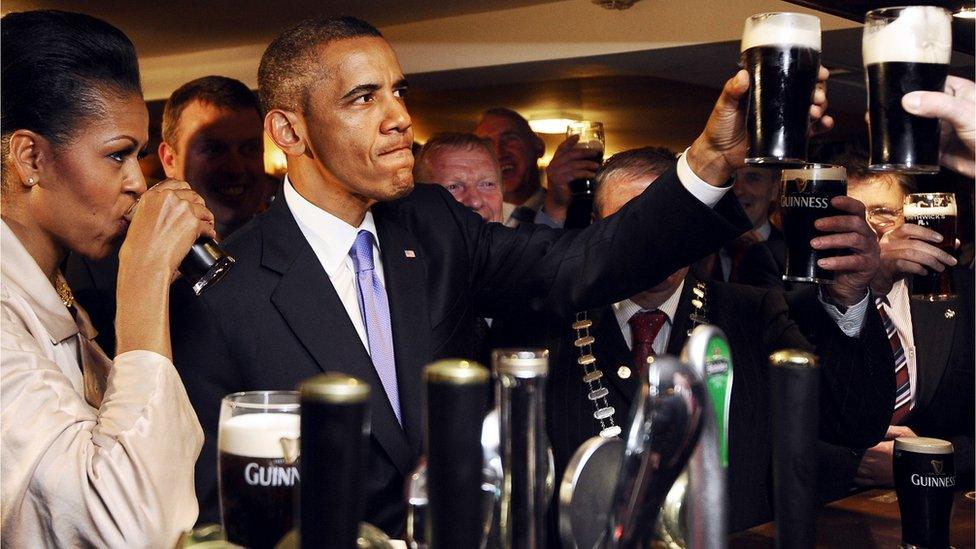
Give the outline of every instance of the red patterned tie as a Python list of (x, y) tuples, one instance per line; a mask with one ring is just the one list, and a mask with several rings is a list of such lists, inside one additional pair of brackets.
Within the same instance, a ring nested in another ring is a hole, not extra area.
[(631, 328), (632, 342), (632, 350), (635, 369), (642, 374), (647, 364), (647, 358), (655, 355), (653, 344), (660, 330), (667, 319), (666, 314), (658, 309), (653, 311), (642, 311), (635, 314), (628, 321)]
[(896, 385), (894, 410), (891, 421), (891, 425), (899, 425), (910, 410), (911, 397), (909, 372), (907, 366), (907, 357), (899, 336), (891, 319), (885, 310), (886, 297), (876, 297), (876, 305), (891, 346), (894, 358)]

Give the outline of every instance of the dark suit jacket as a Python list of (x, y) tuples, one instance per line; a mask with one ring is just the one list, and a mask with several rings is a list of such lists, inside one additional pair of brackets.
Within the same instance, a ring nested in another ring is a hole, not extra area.
[(442, 357), (468, 357), (472, 351), (476, 315), (494, 318), (513, 311), (540, 310), (560, 315), (614, 301), (630, 295), (713, 250), (748, 227), (748, 222), (731, 193), (712, 210), (706, 207), (683, 188), (672, 170), (615, 215), (582, 231), (561, 231), (527, 224), (516, 229), (485, 223), (438, 185), (418, 185), (406, 199), (373, 206), (391, 311), (403, 428), (397, 423), (368, 355), (330, 281), (283, 200), (278, 200), (225, 243), (238, 263), (220, 283), (197, 298), (182, 297), (181, 313), (172, 318), (175, 360), (206, 435), (196, 477), (203, 522), (216, 520), (216, 442), (220, 397), (235, 391), (265, 389), (294, 389), (303, 380), (324, 371), (342, 371), (371, 383), (371, 449), (366, 484), (367, 520), (397, 536), (402, 528), (404, 478), (415, 466), (421, 451), (421, 370), (425, 364)]
[[(734, 532), (771, 519), (771, 495), (771, 425), (767, 366), (770, 353), (782, 348), (801, 348), (818, 354), (821, 360), (820, 438), (859, 447), (869, 447), (883, 437), (893, 404), (894, 374), (889, 366), (892, 356), (876, 310), (870, 307), (860, 338), (847, 338), (824, 311), (813, 290), (784, 294), (730, 283), (708, 282), (707, 289), (707, 319), (727, 333), (733, 357), (733, 385), (730, 416), (730, 526)], [(559, 476), (575, 450), (585, 440), (598, 434), (598, 425), (592, 416), (594, 410), (576, 360), (578, 351), (574, 346), (569, 320), (550, 332), (551, 367), (547, 398), (547, 424)], [(603, 371), (610, 404), (616, 409), (615, 421), (622, 426), (628, 419), (630, 405), (639, 385), (636, 373), (623, 380), (617, 373), (619, 365), (633, 369), (631, 356), (611, 307), (591, 311), (597, 364)], [(686, 279), (667, 348), (670, 355), (679, 355), (691, 327), (691, 291), (697, 281), (691, 274)]]
[(73, 253), (68, 255), (62, 268), (67, 282), (76, 300), (87, 312), (97, 333), (96, 340), (107, 356), (114, 357), (116, 344), (114, 323), (116, 314), (116, 282), (119, 264), (118, 254), (116, 250), (106, 258), (99, 260), (90, 260)]
[(773, 289), (793, 289), (791, 285), (782, 280), (782, 275), (785, 271), (785, 242), (782, 238), (782, 232), (779, 232), (780, 237), (751, 245), (745, 250), (738, 272), (738, 283)]
[[(902, 422), (918, 435), (945, 439), (953, 442), (958, 486), (962, 489), (972, 489), (974, 482), (974, 381), (974, 289), (973, 270), (958, 266), (951, 269), (957, 296), (949, 301), (931, 302), (912, 299), (910, 306), (917, 359), (916, 368), (915, 405)], [(844, 496), (853, 486), (853, 478), (861, 459), (861, 453), (842, 447), (823, 446), (821, 450), (823, 465), (821, 474), (834, 499)]]

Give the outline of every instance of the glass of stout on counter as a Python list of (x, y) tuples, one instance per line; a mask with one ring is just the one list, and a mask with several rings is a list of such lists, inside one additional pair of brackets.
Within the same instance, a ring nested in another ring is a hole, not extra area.
[(293, 526), (293, 505), (299, 489), (299, 465), (300, 401), (296, 391), (256, 391), (230, 394), (222, 399), (218, 435), (218, 470), (221, 518), (227, 541), (247, 547), (256, 548), (273, 547)]
[(952, 17), (947, 9), (931, 6), (909, 6), (877, 9), (866, 13), (862, 49), (867, 81), (871, 155), (869, 169), (876, 171), (893, 171), (916, 174), (937, 173), (939, 169), (939, 119), (910, 115), (902, 106), (902, 96), (913, 91), (944, 91), (951, 53)]
[[(906, 196), (903, 211), (905, 222), (922, 226), (940, 233), (943, 238), (941, 242), (932, 244), (937, 246), (950, 255), (954, 253), (957, 229), (957, 208), (954, 193), (916, 193)], [(912, 275), (912, 297), (929, 301), (944, 301), (955, 297), (951, 271), (947, 268), (941, 272), (927, 270), (927, 275)]]
[(747, 164), (804, 165), (807, 159), (809, 111), (817, 81), (821, 57), (821, 31), (819, 17), (798, 13), (764, 13), (751, 16), (745, 22), (741, 45), (740, 65), (749, 72), (750, 83), (747, 118), (748, 152), (745, 160)]
[[(595, 192), (595, 179), (584, 178), (571, 181), (569, 185), (572, 195), (572, 199), (567, 211), (564, 227), (568, 229), (575, 229), (584, 228), (592, 223), (593, 199)], [(605, 143), (603, 123), (597, 122), (584, 121), (570, 124), (567, 128), (567, 137), (575, 135), (581, 136), (574, 148), (591, 151), (591, 159), (602, 165)]]

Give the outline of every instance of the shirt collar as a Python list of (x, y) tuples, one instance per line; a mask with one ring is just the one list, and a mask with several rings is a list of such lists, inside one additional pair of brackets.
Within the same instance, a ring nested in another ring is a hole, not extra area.
[(25, 301), (46, 329), (52, 343), (58, 343), (79, 333), (78, 325), (39, 266), (6, 223), (2, 220), (0, 228), (0, 245), (3, 251), (0, 263), (2, 271), (2, 283), (5, 289), (17, 295)]
[[(626, 324), (632, 316), (638, 312), (645, 310), (639, 305), (628, 299), (626, 299), (613, 305), (614, 312), (619, 324), (622, 326)], [(682, 280), (674, 291), (657, 309), (665, 313), (669, 322), (674, 323), (674, 319), (685, 282)]]
[(373, 241), (377, 254), (379, 250), (379, 241), (375, 223), (371, 211), (367, 211), (360, 226), (354, 227), (337, 217), (311, 203), (295, 189), (286, 174), (283, 186), (284, 197), (289, 208), (306, 237), (315, 241), (309, 243), (316, 249), (322, 252), (320, 258), (324, 265), (327, 275), (331, 278), (347, 258), (360, 230), (365, 230), (373, 234)]

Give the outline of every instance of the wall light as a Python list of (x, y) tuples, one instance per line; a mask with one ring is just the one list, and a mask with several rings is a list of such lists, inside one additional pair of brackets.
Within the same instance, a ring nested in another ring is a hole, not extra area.
[(532, 130), (541, 134), (565, 134), (568, 125), (580, 121), (584, 118), (577, 112), (557, 111), (541, 111), (543, 112), (529, 113), (528, 122)]

